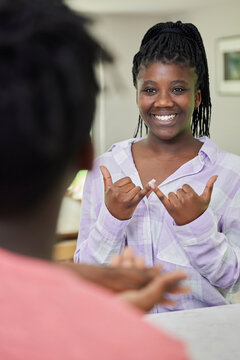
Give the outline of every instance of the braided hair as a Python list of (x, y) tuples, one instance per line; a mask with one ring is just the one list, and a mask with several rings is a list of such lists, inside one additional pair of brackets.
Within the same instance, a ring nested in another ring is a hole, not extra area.
[[(192, 23), (183, 23), (179, 21), (173, 22), (159, 23), (149, 29), (144, 36), (139, 51), (134, 57), (132, 71), (134, 87), (137, 83), (137, 77), (142, 66), (146, 67), (152, 63), (159, 61), (166, 64), (185, 64), (195, 69), (197, 76), (197, 89), (200, 89), (202, 100), (198, 108), (195, 108), (192, 117), (191, 129), (193, 136), (210, 136), (209, 129), (211, 113), (211, 102), (209, 84), (209, 77), (207, 60), (202, 38), (197, 28)], [(142, 136), (143, 119), (139, 115), (138, 125), (134, 137), (140, 132), (140, 136)], [(147, 134), (148, 128), (144, 122)]]
[(70, 10), (61, 0), (1, 0), (0, 5), (0, 161), (1, 167), (0, 186), (1, 190), (0, 201), (0, 213), (4, 214), (21, 209), (32, 209), (53, 188), (67, 166), (76, 156), (81, 156), (81, 150), (89, 140), (89, 134), (92, 124), (98, 87), (95, 76), (94, 66), (100, 59), (109, 61), (112, 59), (88, 33), (85, 28), (88, 20)]

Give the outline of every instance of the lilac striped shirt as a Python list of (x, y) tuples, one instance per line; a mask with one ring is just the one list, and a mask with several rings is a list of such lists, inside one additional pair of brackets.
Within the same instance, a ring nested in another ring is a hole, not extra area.
[(95, 161), (93, 170), (88, 173), (84, 191), (80, 228), (75, 258), (75, 262), (108, 264), (113, 255), (121, 252), (126, 244), (134, 249), (136, 254), (145, 258), (148, 267), (161, 263), (166, 271), (181, 269), (187, 273), (189, 277), (186, 281), (191, 288), (191, 293), (179, 297), (177, 307), (168, 307), (156, 306), (152, 312), (186, 309), (226, 304), (230, 302), (234, 293), (239, 290), (240, 254), (240, 157), (220, 150), (209, 138), (204, 137), (199, 139), (203, 144), (197, 156), (183, 165), (174, 173), (158, 186), (166, 196), (169, 192), (174, 192), (185, 184), (190, 184), (197, 193), (201, 194), (208, 179), (213, 175), (219, 175), (213, 190), (210, 206), (200, 217), (190, 223), (183, 226), (177, 226), (160, 201), (154, 193), (140, 202), (136, 209), (132, 218), (122, 222), (111, 215), (104, 204), (104, 188), (102, 176), (99, 169), (99, 165), (105, 165), (109, 170), (114, 182), (125, 176), (129, 176), (135, 185), (142, 186), (140, 178), (133, 161), (131, 149), (132, 143), (141, 139), (131, 139), (115, 144), (104, 154)]

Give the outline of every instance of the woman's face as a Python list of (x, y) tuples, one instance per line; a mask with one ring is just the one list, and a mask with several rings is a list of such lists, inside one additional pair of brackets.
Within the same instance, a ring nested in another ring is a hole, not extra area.
[(201, 101), (201, 95), (200, 90), (196, 90), (197, 76), (193, 68), (185, 65), (171, 64), (164, 64), (160, 62), (155, 62), (146, 67), (142, 67), (137, 78), (137, 104), (139, 108), (140, 114), (149, 129), (149, 136), (154, 136), (162, 140), (170, 140), (180, 135), (191, 135), (191, 119), (194, 108), (199, 106)]

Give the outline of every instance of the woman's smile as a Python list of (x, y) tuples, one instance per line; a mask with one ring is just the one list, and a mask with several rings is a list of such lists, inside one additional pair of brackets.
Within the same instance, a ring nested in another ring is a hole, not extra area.
[(166, 64), (159, 62), (155, 62), (141, 69), (137, 79), (137, 102), (141, 116), (149, 129), (149, 136), (154, 135), (161, 139), (169, 140), (181, 134), (192, 136), (191, 131), (191, 121), (193, 112), (195, 107), (199, 106), (201, 99), (201, 95), (200, 90), (196, 90), (197, 76), (194, 69), (186, 65), (172, 64)]
[(175, 125), (175, 124), (177, 120), (177, 115), (176, 113), (172, 114), (174, 113), (170, 114), (151, 114), (151, 115), (156, 123), (163, 126), (171, 126)]

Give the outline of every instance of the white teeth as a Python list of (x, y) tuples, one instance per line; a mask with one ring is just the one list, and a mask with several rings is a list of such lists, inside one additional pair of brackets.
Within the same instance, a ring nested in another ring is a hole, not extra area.
[(155, 116), (158, 120), (165, 121), (174, 119), (175, 115), (175, 114), (171, 115), (167, 115), (163, 116), (155, 115)]

